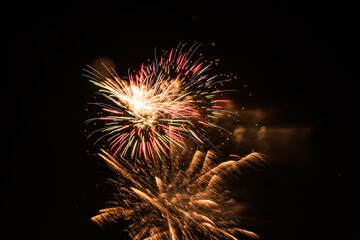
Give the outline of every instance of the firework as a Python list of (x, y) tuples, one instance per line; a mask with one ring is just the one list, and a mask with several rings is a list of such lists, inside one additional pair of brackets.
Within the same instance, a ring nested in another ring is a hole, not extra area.
[(263, 154), (253, 153), (243, 158), (236, 158), (239, 160), (231, 160), (217, 164), (218, 155), (210, 151), (206, 153), (198, 151), (190, 159), (183, 154), (176, 153), (171, 155), (170, 164), (155, 158), (151, 161), (145, 161), (139, 160), (137, 172), (134, 172), (131, 163), (121, 158), (116, 159), (104, 149), (100, 155), (118, 176), (110, 182), (116, 187), (115, 200), (110, 202), (108, 207), (99, 211), (98, 215), (94, 216), (92, 220), (103, 227), (107, 224), (125, 220), (132, 222), (126, 229), (132, 239), (146, 239), (150, 240), (165, 239), (191, 240), (200, 239), (235, 239), (238, 234), (257, 239), (258, 237), (255, 233), (239, 228), (233, 210), (236, 203), (232, 198), (226, 187), (233, 177), (240, 176), (252, 168), (262, 166), (267, 162)]
[(206, 137), (206, 129), (210, 127), (216, 127), (226, 132), (226, 130), (215, 124), (213, 120), (228, 110), (223, 109), (223, 104), (230, 101), (221, 98), (222, 93), (229, 90), (222, 90), (217, 87), (230, 78), (218, 80), (216, 75), (212, 76), (208, 74), (211, 64), (207, 64), (202, 58), (194, 59), (194, 54), (199, 45), (193, 45), (185, 52), (184, 44), (180, 44), (177, 48), (163, 54), (160, 58), (156, 57), (150, 64), (141, 66), (137, 73), (129, 73), (127, 77), (120, 78), (112, 68), (108, 68), (104, 65), (110, 77), (106, 76), (90, 66), (85, 71), (84, 75), (101, 90), (97, 93), (104, 97), (104, 102), (90, 103), (101, 107), (104, 115), (100, 117), (88, 119), (87, 123), (94, 121), (100, 121), (106, 124), (89, 135), (101, 134), (95, 143), (104, 138), (108, 143), (113, 156), (129, 157), (135, 159), (141, 158), (145, 159), (165, 156), (169, 158), (169, 148), (174, 147), (184, 148), (186, 139), (192, 139), (200, 148), (205, 144), (217, 149)]

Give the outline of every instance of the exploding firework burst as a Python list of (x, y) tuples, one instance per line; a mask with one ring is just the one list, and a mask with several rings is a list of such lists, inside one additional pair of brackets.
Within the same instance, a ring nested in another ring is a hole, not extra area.
[(101, 107), (105, 115), (101, 117), (88, 119), (87, 123), (94, 121), (104, 122), (105, 126), (96, 130), (89, 135), (101, 134), (95, 143), (104, 138), (109, 142), (110, 150), (114, 156), (129, 157), (135, 159), (141, 158), (145, 159), (165, 156), (169, 157), (170, 148), (174, 146), (184, 148), (186, 139), (192, 139), (200, 148), (205, 143), (216, 149), (206, 137), (206, 128), (215, 127), (227, 131), (216, 124), (212, 121), (227, 110), (223, 108), (223, 104), (230, 101), (221, 98), (222, 93), (229, 90), (222, 90), (217, 87), (230, 79), (217, 80), (217, 76), (211, 76), (207, 74), (211, 64), (207, 64), (202, 58), (193, 59), (194, 54), (199, 45), (193, 45), (186, 52), (184, 48), (185, 44), (180, 44), (177, 48), (163, 54), (160, 58), (156, 58), (148, 65), (142, 65), (139, 71), (124, 78), (120, 78), (114, 70), (104, 66), (111, 77), (106, 77), (94, 68), (84, 69), (86, 77), (100, 89), (98, 93), (105, 98), (106, 102), (91, 103)]
[(187, 239), (191, 240), (200, 239), (237, 239), (238, 234), (257, 239), (258, 237), (255, 233), (239, 228), (233, 211), (236, 203), (231, 197), (231, 193), (225, 190), (231, 178), (242, 175), (251, 168), (258, 168), (266, 163), (265, 156), (256, 152), (237, 160), (231, 160), (217, 164), (218, 156), (210, 151), (206, 153), (199, 151), (185, 161), (187, 155), (176, 153), (171, 155), (172, 160), (168, 163), (155, 158), (150, 161), (139, 160), (138, 173), (134, 172), (131, 163), (121, 158), (116, 159), (110, 154), (104, 150), (100, 155), (118, 176), (110, 182), (116, 187), (115, 200), (110, 202), (108, 208), (100, 210), (98, 214), (91, 219), (102, 227), (110, 223), (117, 223), (124, 220), (132, 222), (126, 229), (132, 239), (145, 239), (149, 240), (168, 239)]

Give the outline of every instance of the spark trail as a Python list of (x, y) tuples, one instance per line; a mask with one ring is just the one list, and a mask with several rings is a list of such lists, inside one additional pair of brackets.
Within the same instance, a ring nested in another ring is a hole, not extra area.
[(210, 151), (206, 153), (199, 151), (189, 158), (186, 150), (182, 155), (177, 151), (172, 154), (170, 164), (156, 158), (151, 161), (138, 160), (138, 172), (134, 172), (131, 163), (121, 158), (116, 159), (104, 149), (100, 155), (106, 162), (117, 177), (110, 182), (115, 186), (114, 201), (109, 202), (108, 207), (99, 211), (98, 215), (94, 216), (92, 220), (103, 227), (108, 224), (126, 220), (132, 222), (126, 229), (132, 239), (158, 240), (163, 239), (179, 240), (214, 239), (236, 239), (240, 234), (251, 238), (258, 239), (257, 235), (250, 231), (240, 228), (232, 209), (236, 203), (231, 197), (231, 193), (225, 190), (231, 180), (238, 176), (244, 175), (249, 170), (258, 168), (266, 164), (266, 157), (259, 153), (252, 153), (245, 157), (237, 160), (231, 160), (217, 164), (218, 155)]

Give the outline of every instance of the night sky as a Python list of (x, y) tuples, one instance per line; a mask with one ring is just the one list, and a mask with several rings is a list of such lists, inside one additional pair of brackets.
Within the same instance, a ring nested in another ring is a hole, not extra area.
[(54, 2), (24, 4), (13, 2), (3, 7), (2, 24), (2, 63), (1, 79), (3, 156), (1, 160), (2, 204), (1, 215), (5, 223), (2, 235), (10, 234), (9, 239), (21, 239), (33, 237), (37, 239), (128, 239), (125, 233), (117, 234), (115, 229), (104, 231), (89, 220), (111, 195), (107, 188), (100, 189), (109, 172), (100, 159), (86, 152), (93, 146), (86, 138), (84, 121), (90, 116), (86, 109), (95, 89), (81, 74), (84, 67), (100, 58), (112, 59), (120, 75), (126, 75), (128, 68), (134, 69), (154, 55), (154, 48), (170, 50), (181, 41), (203, 43), (201, 51), (209, 59), (221, 59), (217, 71), (237, 74), (237, 79), (231, 83), (231, 87), (239, 90), (240, 97), (234, 96), (235, 103), (250, 110), (261, 110), (267, 114), (259, 123), (269, 128), (269, 142), (272, 164), (267, 171), (250, 181), (253, 218), (250, 228), (264, 239), (359, 239), (360, 195), (359, 171), (356, 164), (359, 159), (357, 103), (359, 72), (359, 44), (358, 29), (359, 16), (356, 6), (349, 1), (334, 3), (324, 1), (268, 2), (241, 1), (236, 5), (222, 1), (212, 3), (176, 2), (163, 4), (156, 1), (134, 4), (118, 2), (76, 3)]

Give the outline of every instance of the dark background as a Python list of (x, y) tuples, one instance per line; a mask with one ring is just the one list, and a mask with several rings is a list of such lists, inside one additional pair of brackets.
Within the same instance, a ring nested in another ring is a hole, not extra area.
[[(104, 231), (89, 220), (109, 197), (110, 193), (99, 194), (99, 183), (105, 179), (107, 172), (98, 158), (87, 154), (90, 145), (86, 140), (84, 121), (89, 116), (85, 113), (86, 103), (91, 99), (94, 88), (81, 74), (83, 66), (102, 56), (113, 60), (120, 75), (125, 75), (128, 67), (135, 69), (143, 62), (153, 57), (153, 48), (170, 49), (182, 41), (198, 41), (204, 45), (201, 51), (210, 58), (221, 58), (220, 71), (236, 73), (238, 80), (232, 83), (238, 89), (251, 92), (253, 96), (240, 103), (251, 109), (265, 109), (269, 114), (263, 124), (275, 128), (310, 129), (305, 141), (292, 141), (283, 145), (285, 154), (280, 150), (273, 154), (273, 166), (267, 175), (259, 176), (260, 182), (256, 184), (257, 197), (253, 199), (257, 220), (250, 228), (265, 239), (359, 239), (359, 179), (356, 164), (358, 160), (358, 109), (359, 47), (358, 28), (359, 16), (356, 5), (350, 1), (333, 2), (325, 1), (297, 1), (283, 2), (239, 1), (237, 5), (225, 1), (207, 2), (173, 2), (161, 3), (153, 1), (147, 3), (99, 2), (70, 3), (49, 1), (38, 3), (31, 1), (27, 3), (12, 2), (3, 6), (2, 23), (2, 55), (1, 86), (3, 155), (1, 159), (2, 203), (3, 235), (13, 239), (32, 237), (41, 239), (126, 239), (126, 233), (116, 237), (113, 231)], [(294, 161), (302, 149), (306, 149), (306, 158)], [(299, 144), (292, 153), (292, 144)], [(276, 146), (276, 136), (272, 141)]]

